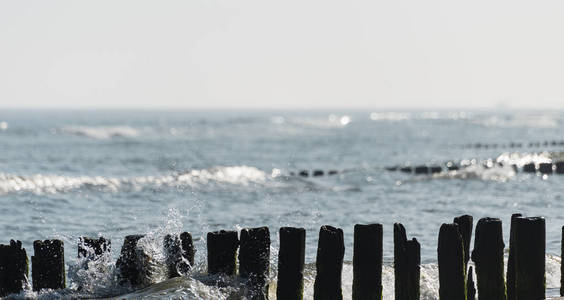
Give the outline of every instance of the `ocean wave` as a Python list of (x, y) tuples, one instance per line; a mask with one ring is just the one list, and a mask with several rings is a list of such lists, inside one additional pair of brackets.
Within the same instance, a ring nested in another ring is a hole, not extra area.
[(348, 115), (341, 115), (331, 114), (325, 117), (290, 117), (286, 118), (279, 116), (271, 118), (271, 123), (276, 124), (287, 124), (308, 127), (318, 128), (322, 129), (339, 128), (345, 127), (350, 124), (354, 120)]
[(517, 113), (510, 115), (497, 115), (480, 117), (472, 120), (472, 123), (488, 127), (519, 128), (517, 127), (540, 128), (556, 128), (559, 124), (560, 120), (560, 116), (553, 114), (547, 114)]
[(154, 189), (165, 188), (197, 188), (204, 187), (210, 184), (225, 184), (247, 186), (254, 184), (265, 184), (275, 177), (257, 168), (243, 165), (244, 166), (221, 166), (198, 170), (191, 170), (184, 172), (179, 172), (161, 176), (149, 176), (127, 177), (120, 178), (116, 177), (92, 176), (72, 176), (40, 174), (22, 176), (11, 174), (0, 173), (0, 195), (21, 192), (28, 192), (38, 194), (48, 194), (63, 193), (83, 189), (93, 189), (108, 192), (117, 192), (122, 190), (135, 191), (150, 188)]
[(82, 136), (95, 139), (104, 140), (115, 138), (138, 138), (141, 134), (141, 130), (128, 126), (123, 125), (121, 126), (65, 126), (59, 129), (64, 133), (78, 136)]
[[(93, 293), (78, 292), (75, 285), (65, 290), (54, 291), (48, 290), (39, 293), (30, 291), (30, 287), (20, 294), (21, 299), (40, 298), (55, 299), (61, 296), (104, 297), (119, 295), (116, 299), (159, 299), (163, 297), (181, 299), (241, 299), (237, 297), (241, 292), (241, 283), (238, 278), (231, 278), (223, 281), (223, 285), (212, 284), (213, 276), (205, 275), (205, 265), (198, 265), (191, 275), (186, 277), (180, 277), (161, 281), (139, 290), (127, 292), (115, 282), (107, 282), (107, 288)], [(437, 263), (421, 264), (420, 272), (420, 296), (422, 300), (439, 300), (439, 272)], [(546, 280), (547, 296), (557, 296), (560, 283), (560, 264), (561, 258), (555, 255), (546, 254)], [(393, 265), (387, 264), (382, 267), (382, 300), (394, 300), (394, 270)], [(352, 262), (344, 262), (342, 272), (342, 293), (345, 300), (352, 299), (353, 267)], [(314, 284), (316, 271), (314, 262), (306, 265), (304, 272), (304, 299), (313, 299)], [(276, 299), (276, 289), (277, 277), (274, 275), (270, 277), (268, 295), (269, 299)], [(104, 269), (109, 274), (98, 274), (99, 277), (107, 277), (112, 278), (112, 267)], [(73, 283), (82, 280), (75, 276), (82, 276), (82, 273), (74, 273), (70, 279)], [(507, 251), (505, 255), (504, 274), (506, 274), (507, 262)], [(472, 261), (469, 265), (475, 267)], [(474, 272), (474, 281), (476, 277)]]
[(443, 112), (430, 111), (426, 112), (373, 112), (369, 114), (371, 121), (389, 121), (396, 122), (410, 120), (438, 120), (442, 119), (449, 120), (458, 120), (465, 119), (469, 118), (469, 114), (465, 112)]

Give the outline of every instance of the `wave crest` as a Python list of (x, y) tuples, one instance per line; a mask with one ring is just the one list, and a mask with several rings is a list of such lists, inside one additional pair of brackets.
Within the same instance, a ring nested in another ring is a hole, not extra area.
[(243, 165), (244, 166), (221, 166), (198, 170), (193, 170), (160, 176), (149, 176), (127, 177), (120, 178), (116, 177), (92, 176), (70, 176), (43, 174), (37, 174), (24, 176), (0, 173), (0, 195), (21, 192), (29, 192), (37, 194), (48, 194), (63, 193), (83, 189), (94, 189), (109, 192), (117, 192), (123, 190), (140, 190), (148, 188), (200, 188), (212, 184), (225, 184), (247, 186), (254, 184), (263, 184), (274, 177), (257, 168)]
[(140, 130), (129, 126), (65, 126), (60, 129), (61, 132), (68, 134), (87, 137), (95, 139), (104, 140), (114, 138), (135, 138), (141, 135)]

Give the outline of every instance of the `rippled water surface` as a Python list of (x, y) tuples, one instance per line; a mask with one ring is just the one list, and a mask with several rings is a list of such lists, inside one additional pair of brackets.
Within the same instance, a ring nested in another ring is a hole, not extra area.
[[(197, 267), (193, 277), (163, 282), (146, 290), (128, 294), (130, 298), (175, 295), (193, 299), (224, 299), (228, 293), (204, 285), (200, 279), (205, 273), (205, 234), (209, 231), (269, 225), (272, 239), (272, 265), (275, 270), (278, 244), (277, 229), (282, 226), (299, 226), (307, 229), (306, 263), (315, 263), (318, 230), (321, 225), (328, 224), (343, 228), (345, 235), (345, 261), (352, 261), (353, 224), (376, 222), (384, 224), (384, 259), (389, 266), (393, 256), (392, 223), (403, 222), (410, 237), (415, 237), (421, 242), (423, 266), (423, 299), (437, 299), (436, 254), (438, 228), (460, 214), (472, 214), (476, 220), (486, 216), (502, 218), (507, 246), (510, 215), (517, 212), (530, 216), (545, 216), (547, 221), (547, 253), (557, 255), (560, 251), (561, 227), (564, 223), (564, 176), (521, 173), (523, 163), (558, 161), (564, 148), (564, 113), (543, 111), (498, 113), (473, 111), (438, 112), (310, 111), (226, 112), (210, 111), (187, 112), (177, 111), (0, 111), (0, 243), (7, 243), (11, 238), (21, 240), (31, 256), (32, 240), (54, 238), (64, 239), (68, 269), (76, 265), (76, 242), (80, 235), (102, 235), (112, 240), (113, 250), (109, 270), (117, 256), (125, 235), (143, 233), (158, 236), (173, 232), (190, 231), (195, 239)], [(470, 163), (470, 167), (426, 176), (385, 170), (391, 166), (420, 165), (444, 165), (447, 161)], [(549, 288), (558, 288), (560, 256), (549, 256), (547, 282)], [(384, 270), (385, 299), (393, 299), (393, 270), (389, 267)], [(117, 289), (109, 278), (91, 295), (115, 294)], [(297, 177), (300, 170), (323, 170), (324, 176)], [(88, 276), (69, 272), (68, 282), (71, 287)], [(344, 284), (352, 282), (352, 267), (346, 263), (343, 276)], [(482, 168), (482, 161), (493, 159), (493, 168)], [(326, 175), (329, 170), (337, 171), (336, 175)], [(305, 287), (313, 284), (311, 276)], [(62, 293), (73, 293), (72, 288)]]

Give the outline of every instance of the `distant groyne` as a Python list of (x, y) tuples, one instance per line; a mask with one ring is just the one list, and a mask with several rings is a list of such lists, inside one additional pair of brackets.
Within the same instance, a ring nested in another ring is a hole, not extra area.
[[(453, 222), (442, 224), (439, 230), (437, 252), (439, 275), (439, 298), (445, 300), (466, 300), (475, 299), (477, 290), (480, 299), (545, 299), (545, 258), (546, 228), (545, 219), (541, 217), (526, 217), (515, 213), (511, 219), (508, 266), (505, 274), (503, 257), (505, 245), (503, 241), (502, 222), (496, 218), (483, 218), (478, 221), (473, 235), (474, 226), (472, 216), (464, 215), (454, 218)], [(240, 278), (244, 285), (242, 293), (248, 299), (268, 299), (268, 278), (270, 270), (270, 231), (268, 227), (243, 228), (240, 232), (229, 230), (216, 231), (207, 233), (207, 246), (208, 274), (217, 276), (219, 282), (223, 278)], [(382, 280), (383, 226), (379, 224), (356, 224), (354, 228), (353, 273), (352, 299), (382, 299)], [(320, 227), (316, 261), (316, 274), (314, 286), (314, 299), (342, 299), (341, 276), (345, 247), (342, 229), (325, 225)], [(304, 228), (282, 227), (279, 231), (280, 242), (276, 293), (278, 299), (303, 299), (306, 232)], [(416, 238), (408, 239), (405, 227), (399, 222), (393, 227), (395, 299), (420, 299), (420, 245)], [(31, 258), (32, 270), (32, 289), (36, 291), (44, 289), (65, 289), (66, 281), (63, 242), (58, 239), (33, 242), (34, 254)], [(9, 245), (0, 245), (0, 297), (21, 292), (28, 284), (29, 266), (27, 253), (20, 242), (12, 240)], [(119, 284), (140, 288), (147, 285), (147, 277), (151, 271), (146, 265), (152, 258), (137, 245), (145, 235), (130, 235), (125, 237), (116, 266)], [(166, 258), (166, 273), (169, 278), (189, 275), (194, 262), (195, 250), (191, 236), (187, 231), (177, 235), (167, 235), (161, 240)], [(111, 251), (111, 241), (101, 237), (96, 238), (80, 237), (78, 243), (78, 257), (88, 261), (96, 261)], [(476, 278), (468, 264), (471, 259), (474, 263)], [(470, 250), (472, 235), (475, 239), (473, 250)], [(564, 226), (562, 230), (564, 241)]]

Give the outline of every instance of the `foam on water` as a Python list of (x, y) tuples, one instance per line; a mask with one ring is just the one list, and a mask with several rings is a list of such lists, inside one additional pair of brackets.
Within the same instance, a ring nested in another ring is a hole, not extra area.
[(65, 126), (60, 129), (61, 132), (73, 135), (82, 136), (102, 140), (114, 138), (135, 138), (141, 136), (141, 130), (128, 126), (123, 125), (121, 126)]
[(68, 176), (49, 174), (39, 174), (22, 176), (11, 174), (0, 173), (0, 195), (19, 192), (29, 192), (37, 194), (48, 194), (63, 193), (81, 189), (94, 189), (107, 192), (116, 192), (122, 190), (141, 190), (147, 188), (161, 188), (165, 187), (180, 188), (197, 188), (215, 183), (247, 186), (251, 184), (262, 184), (273, 179), (273, 176), (254, 167), (246, 166), (218, 166), (213, 168), (180, 172), (159, 176), (144, 176), (125, 178), (94, 176)]

